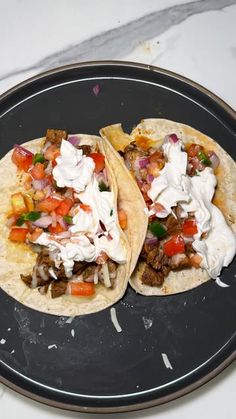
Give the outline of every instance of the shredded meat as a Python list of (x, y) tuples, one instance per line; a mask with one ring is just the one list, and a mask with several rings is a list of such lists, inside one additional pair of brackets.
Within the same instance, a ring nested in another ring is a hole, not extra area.
[(20, 276), (22, 281), (29, 287), (31, 287), (32, 279), (32, 275), (25, 275), (21, 274)]
[(178, 218), (176, 219), (171, 213), (167, 218), (162, 221), (162, 222), (165, 226), (167, 229), (167, 234), (171, 236), (179, 233), (182, 231), (182, 227), (180, 222)]
[(61, 280), (66, 279), (66, 276), (64, 266), (62, 262), (59, 266), (59, 268), (54, 268), (54, 271), (58, 279)]
[(77, 260), (74, 264), (72, 273), (74, 274), (72, 275), (81, 275), (83, 271), (86, 267), (88, 264), (87, 262), (83, 261), (77, 262)]
[(51, 287), (51, 294), (52, 298), (55, 298), (60, 297), (60, 296), (65, 294), (66, 292), (68, 282), (67, 281), (59, 280), (60, 281), (56, 281), (52, 282)]
[(54, 144), (60, 144), (62, 141), (62, 139), (67, 139), (67, 131), (64, 130), (48, 129), (46, 135), (46, 142), (48, 141)]
[(83, 270), (82, 274), (83, 280), (89, 279), (90, 278), (95, 275), (96, 269), (97, 271), (98, 265), (95, 263), (89, 263), (91, 264), (87, 264), (86, 268)]
[(92, 150), (91, 146), (87, 145), (80, 145), (75, 148), (83, 150), (83, 154), (88, 155), (91, 153), (91, 148)]
[(43, 249), (38, 255), (37, 257), (36, 264), (38, 265), (45, 264), (49, 266), (50, 267), (54, 267), (54, 263), (52, 259), (51, 261), (48, 251)]
[(160, 286), (163, 284), (164, 280), (164, 273), (160, 271), (157, 271), (147, 264), (145, 264), (144, 270), (142, 274), (141, 280), (143, 284), (153, 286)]

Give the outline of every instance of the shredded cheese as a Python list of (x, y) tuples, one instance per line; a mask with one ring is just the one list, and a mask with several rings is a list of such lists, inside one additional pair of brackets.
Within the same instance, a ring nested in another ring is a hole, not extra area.
[(169, 369), (173, 369), (173, 368), (170, 362), (166, 353), (162, 353), (161, 356), (162, 354), (162, 358), (166, 368)]
[(118, 322), (115, 308), (113, 306), (110, 310), (111, 318), (111, 320), (114, 326), (118, 333), (122, 332), (122, 329), (119, 323)]

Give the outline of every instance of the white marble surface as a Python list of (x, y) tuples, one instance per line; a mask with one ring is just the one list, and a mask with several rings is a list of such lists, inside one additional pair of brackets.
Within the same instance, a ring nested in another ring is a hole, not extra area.
[[(234, 108), (236, 104), (236, 32), (235, 28), (236, 14), (236, 0), (222, 0), (187, 1), (169, 0), (104, 0), (95, 2), (91, 0), (41, 0), (37, 2), (30, 0), (10, 0), (6, 2), (0, 0), (0, 48), (1, 54), (0, 77), (0, 94), (21, 81), (47, 69), (74, 62), (101, 59), (120, 59), (137, 61), (155, 65), (172, 70), (190, 78), (210, 89)], [(235, 406), (236, 370), (235, 365), (231, 365), (219, 376), (193, 393), (166, 405), (144, 411), (121, 415), (115, 417), (173, 419), (171, 418), (191, 419), (214, 417), (214, 419), (235, 419)], [(65, 412), (44, 406), (18, 395), (5, 387), (0, 386), (0, 401), (1, 415), (4, 419), (59, 418), (83, 418), (102, 417), (102, 415), (88, 415)], [(107, 418), (114, 417), (108, 414)]]

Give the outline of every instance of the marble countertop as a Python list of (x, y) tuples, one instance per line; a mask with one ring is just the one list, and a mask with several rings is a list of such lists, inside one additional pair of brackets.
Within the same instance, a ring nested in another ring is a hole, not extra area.
[[(236, 107), (236, 38), (235, 34), (236, 0), (202, 0), (198, 1), (170, 0), (127, 0), (105, 0), (98, 2), (90, 0), (43, 0), (36, 2), (29, 0), (11, 0), (0, 4), (0, 33), (1, 45), (0, 94), (16, 84), (43, 71), (62, 65), (76, 62), (106, 59), (119, 59), (150, 64), (171, 70), (198, 82), (212, 91), (234, 108)], [(236, 365), (231, 365), (224, 372), (203, 387), (180, 399), (165, 405), (144, 411), (127, 414), (107, 415), (106, 417), (171, 419), (178, 417), (191, 419), (208, 417), (233, 419), (235, 415), (234, 408), (234, 394), (236, 378)], [(88, 415), (65, 412), (39, 404), (17, 394), (1, 385), (0, 390), (0, 404), (4, 419), (21, 418), (27, 419), (32, 417), (48, 419), (63, 417), (67, 418), (102, 417), (102, 415)]]

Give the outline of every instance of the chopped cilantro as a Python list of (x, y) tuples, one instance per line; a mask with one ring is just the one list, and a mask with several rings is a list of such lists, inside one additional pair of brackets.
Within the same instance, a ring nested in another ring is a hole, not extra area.
[(100, 192), (107, 191), (109, 191), (109, 186), (108, 186), (102, 181), (101, 181), (98, 186), (99, 186), (99, 188)]

